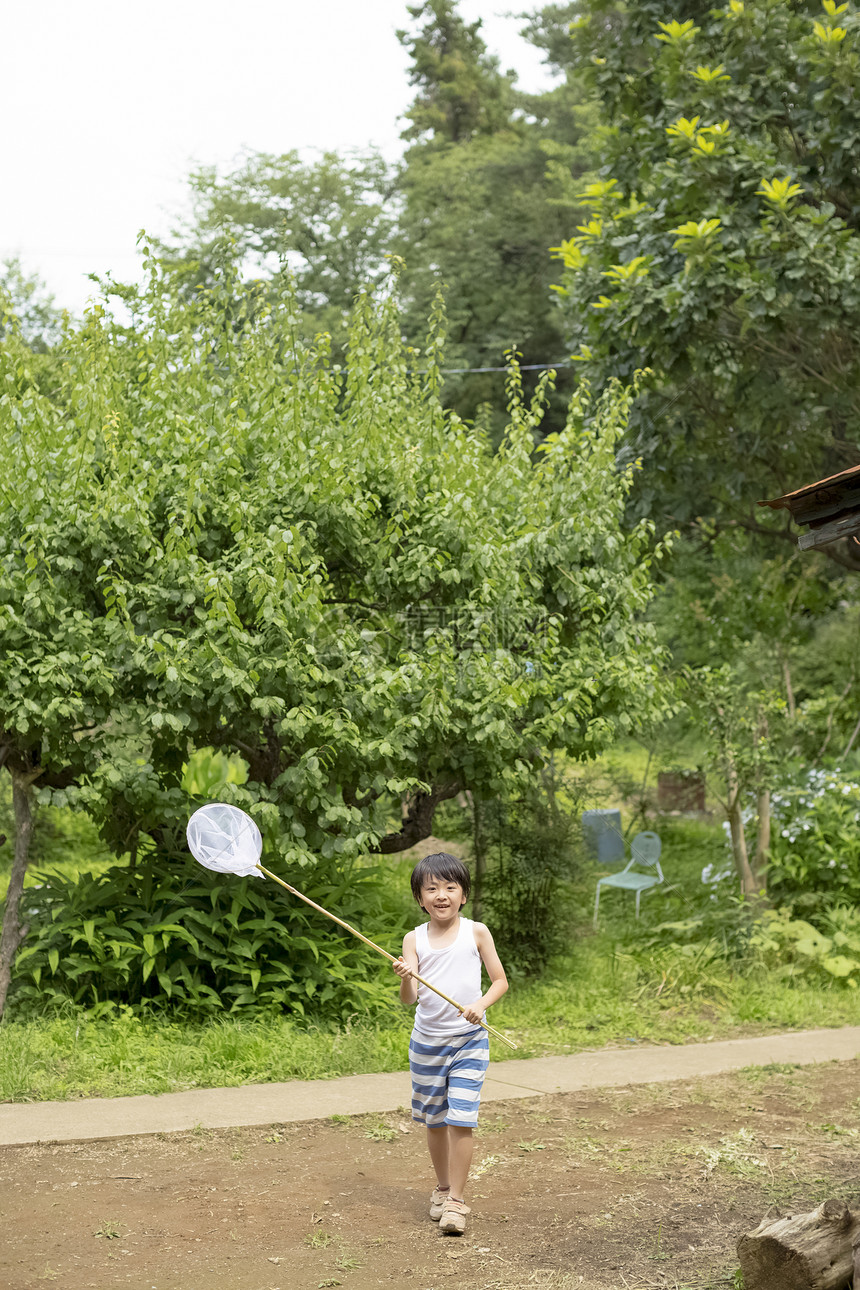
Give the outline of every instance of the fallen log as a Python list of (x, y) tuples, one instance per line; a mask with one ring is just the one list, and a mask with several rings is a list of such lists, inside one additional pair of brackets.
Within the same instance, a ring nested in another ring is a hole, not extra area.
[(763, 1221), (756, 1230), (741, 1237), (737, 1249), (746, 1290), (852, 1290), (860, 1290), (860, 1210), (852, 1212), (843, 1201), (830, 1199), (810, 1213)]

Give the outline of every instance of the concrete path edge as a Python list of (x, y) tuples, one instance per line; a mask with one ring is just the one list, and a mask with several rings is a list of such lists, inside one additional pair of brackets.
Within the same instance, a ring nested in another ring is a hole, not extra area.
[[(84, 1141), (186, 1131), (199, 1126), (210, 1128), (257, 1126), (326, 1118), (335, 1114), (384, 1113), (410, 1107), (411, 1092), (408, 1072), (345, 1076), (329, 1080), (257, 1084), (229, 1088), (199, 1089), (156, 1095), (0, 1105), (0, 1145)], [(599, 1088), (684, 1080), (774, 1063), (805, 1065), (860, 1057), (860, 1030), (859, 1026), (786, 1033), (668, 1047), (641, 1044), (634, 1049), (586, 1051), (570, 1055), (492, 1062), (484, 1087), (482, 1103)]]

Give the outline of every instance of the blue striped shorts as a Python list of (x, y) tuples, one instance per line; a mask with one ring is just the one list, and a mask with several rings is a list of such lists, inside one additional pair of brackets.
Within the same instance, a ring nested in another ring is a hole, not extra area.
[(410, 1041), (409, 1058), (412, 1083), (412, 1120), (430, 1127), (449, 1125), (460, 1127), (476, 1127), (481, 1091), (489, 1060), (488, 1036), (482, 1028), (475, 1031), (432, 1042), (413, 1031)]

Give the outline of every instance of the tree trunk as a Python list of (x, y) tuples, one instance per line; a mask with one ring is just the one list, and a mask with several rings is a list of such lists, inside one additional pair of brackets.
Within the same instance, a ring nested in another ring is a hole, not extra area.
[(762, 875), (766, 865), (771, 843), (771, 811), (770, 790), (765, 788), (759, 792), (757, 800), (757, 813), (758, 817), (757, 834), (757, 842), (755, 864), (755, 878), (758, 886), (762, 887)]
[(816, 755), (813, 765), (817, 765), (823, 756), (830, 742), (832, 736), (836, 712), (842, 702), (847, 696), (853, 685), (853, 679), (848, 681), (845, 687), (828, 713), (824, 740)]
[(736, 870), (740, 880), (741, 892), (746, 896), (753, 897), (757, 892), (758, 888), (749, 861), (743, 822), (739, 800), (735, 797), (732, 802), (729, 812), (729, 820), (733, 853)]
[(789, 662), (787, 657), (783, 655), (782, 660), (782, 665), (785, 684), (789, 716), (793, 720), (796, 716), (796, 705), (795, 696), (793, 691), (791, 674)]
[(32, 785), (36, 776), (23, 774), (9, 767), (12, 780), (13, 802), (16, 830), (13, 864), (6, 898), (0, 942), (0, 1018), (4, 1012), (15, 955), (29, 928), (19, 924), (19, 905), (29, 860), (29, 854), (33, 828)]
[(757, 893), (758, 887), (749, 862), (745, 833), (740, 802), (740, 792), (736, 770), (733, 760), (729, 759), (727, 763), (727, 783), (729, 792), (727, 810), (734, 860), (743, 895), (752, 897)]
[(842, 756), (843, 760), (847, 758), (860, 731), (860, 717), (858, 720), (850, 737)]
[(755, 1231), (740, 1238), (737, 1248), (746, 1290), (847, 1290), (855, 1269), (853, 1242), (860, 1234), (860, 1211), (850, 1211), (843, 1201), (830, 1199), (810, 1213), (782, 1219), (763, 1221)]
[(474, 869), (472, 877), (472, 917), (474, 921), (481, 922), (483, 888), (486, 869), (486, 844), (484, 826), (483, 806), (477, 795), (471, 792), (473, 819), (473, 835)]

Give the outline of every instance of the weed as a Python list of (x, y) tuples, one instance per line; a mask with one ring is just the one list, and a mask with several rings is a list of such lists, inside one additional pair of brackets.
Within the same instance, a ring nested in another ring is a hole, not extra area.
[(826, 1134), (832, 1138), (839, 1138), (857, 1140), (860, 1135), (860, 1131), (856, 1128), (846, 1128), (840, 1125), (834, 1124), (825, 1124), (818, 1126), (818, 1131)]
[(742, 1128), (735, 1134), (722, 1137), (718, 1148), (699, 1148), (699, 1154), (704, 1156), (706, 1163), (705, 1176), (709, 1177), (717, 1168), (722, 1167), (736, 1176), (750, 1178), (758, 1178), (760, 1170), (770, 1169), (768, 1163), (752, 1153), (751, 1148), (755, 1141), (754, 1135), (747, 1128)]
[(341, 1125), (345, 1125), (350, 1123), (351, 1118), (350, 1116), (338, 1113), (334, 1113), (329, 1118), (331, 1123)]
[(606, 1150), (606, 1146), (589, 1137), (577, 1138), (572, 1135), (565, 1135), (563, 1142), (563, 1149), (572, 1156), (583, 1156), (592, 1158), (603, 1155)]
[(482, 1158), (476, 1166), (471, 1171), (471, 1178), (474, 1180), (479, 1178), (485, 1174), (492, 1168), (502, 1162), (502, 1157), (491, 1154)]
[(496, 1117), (492, 1119), (488, 1118), (484, 1119), (479, 1122), (479, 1134), (491, 1134), (504, 1133), (511, 1127), (510, 1122), (501, 1117)]
[(793, 1080), (796, 1071), (801, 1069), (798, 1064), (782, 1063), (771, 1063), (764, 1065), (750, 1066), (743, 1069), (737, 1073), (755, 1090), (760, 1092), (766, 1084), (774, 1083), (774, 1077), (782, 1077), (779, 1087), (784, 1087), (785, 1083)]
[(662, 1251), (662, 1221), (658, 1223), (656, 1235), (652, 1238), (652, 1252), (648, 1257), (653, 1261), (666, 1261), (671, 1256)]
[(363, 1265), (362, 1261), (351, 1256), (344, 1255), (335, 1260), (335, 1266), (341, 1271), (349, 1271), (361, 1268)]
[(121, 1234), (120, 1226), (115, 1221), (105, 1221), (100, 1226), (93, 1234), (96, 1237), (100, 1237), (109, 1240), (117, 1239)]
[(397, 1139), (397, 1131), (380, 1119), (366, 1128), (364, 1136), (375, 1142), (389, 1142)]
[(526, 1153), (545, 1149), (546, 1144), (539, 1142), (536, 1139), (531, 1141), (521, 1141), (516, 1144), (519, 1149)]
[(334, 1237), (323, 1231), (313, 1231), (304, 1236), (304, 1244), (314, 1249), (321, 1248), (326, 1248), (332, 1244)]

